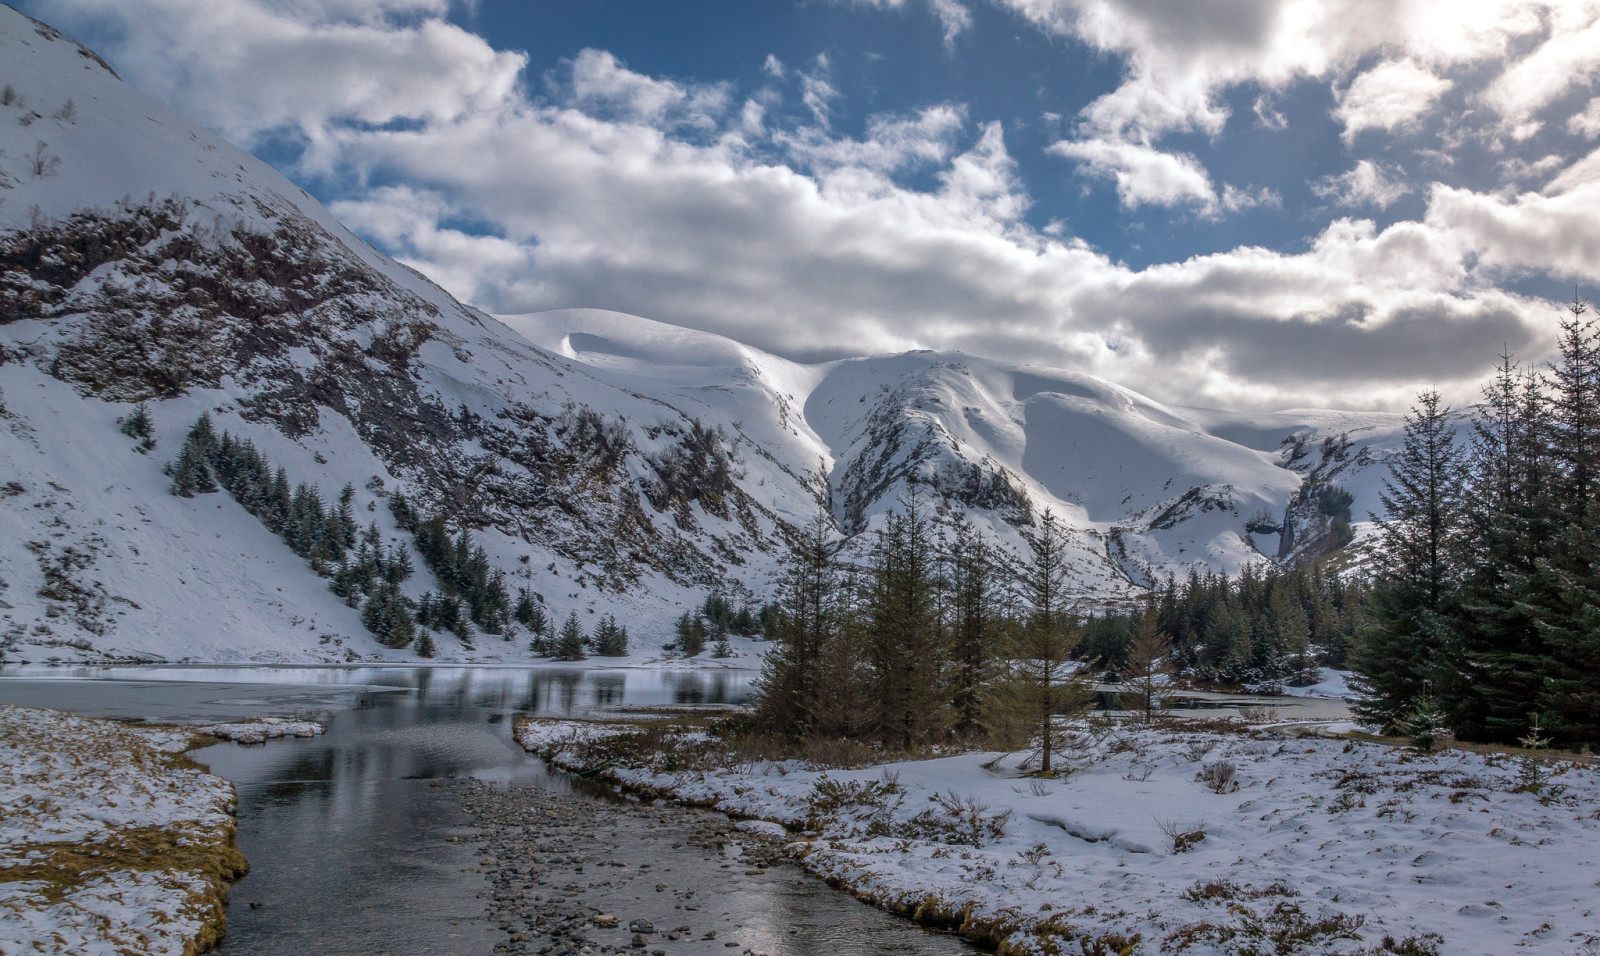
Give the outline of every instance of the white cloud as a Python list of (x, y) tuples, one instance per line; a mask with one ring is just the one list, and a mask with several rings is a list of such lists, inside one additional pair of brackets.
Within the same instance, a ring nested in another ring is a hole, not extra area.
[(943, 30), (945, 47), (949, 48), (953, 46), (954, 42), (962, 33), (971, 28), (972, 20), (970, 10), (958, 0), (929, 0), (930, 5)]
[(824, 128), (829, 127), (831, 105), (840, 95), (831, 83), (831, 63), (827, 54), (819, 54), (815, 59), (812, 70), (798, 72), (802, 93), (802, 101), (811, 112), (817, 123)]
[(1484, 92), (1483, 100), (1500, 114), (1517, 139), (1526, 139), (1541, 126), (1537, 115), (1569, 90), (1588, 83), (1600, 74), (1600, 5), (1582, 0), (1574, 0), (1569, 5), (1556, 5), (1549, 13), (1550, 27), (1548, 37), (1531, 53), (1509, 66)]
[(1585, 109), (1569, 118), (1567, 125), (1568, 131), (1575, 135), (1580, 135), (1587, 139), (1594, 139), (1600, 136), (1600, 97), (1592, 98)]
[(1347, 89), (1337, 94), (1339, 103), (1332, 114), (1344, 125), (1343, 137), (1348, 144), (1363, 130), (1374, 129), (1390, 131), (1411, 126), (1434, 106), (1440, 96), (1452, 86), (1451, 81), (1441, 78), (1410, 60), (1394, 60), (1382, 63), (1358, 76)]
[[(1597, 0), (1083, 0), (993, 0), (1047, 31), (1075, 37), (1095, 48), (1125, 57), (1127, 73), (1121, 86), (1084, 109), (1085, 120), (1103, 133), (1135, 133), (1147, 142), (1169, 131), (1197, 130), (1216, 135), (1229, 115), (1222, 91), (1245, 84), (1275, 92), (1304, 79), (1339, 82), (1376, 55), (1387, 60), (1346, 94), (1349, 135), (1366, 128), (1391, 129), (1414, 120), (1433, 105), (1450, 81), (1442, 75), (1452, 69), (1498, 65), (1509, 56), (1515, 61), (1486, 93), (1487, 102), (1518, 123), (1593, 73), (1600, 54)], [(1532, 54), (1521, 55), (1529, 40), (1545, 37)], [(1257, 109), (1264, 122), (1271, 123), (1272, 113)]]
[(1413, 190), (1403, 180), (1403, 171), (1371, 160), (1360, 160), (1355, 167), (1343, 174), (1325, 177), (1313, 183), (1311, 188), (1317, 195), (1343, 206), (1352, 207), (1376, 206), (1384, 209)]
[[(194, 115), (225, 118), (231, 134), (246, 140), (287, 133), (308, 148), (305, 169), (333, 174), (337, 214), (458, 294), (495, 312), (595, 305), (732, 335), (798, 357), (933, 346), (1083, 369), (1172, 400), (1215, 404), (1402, 403), (1419, 381), (1468, 390), (1501, 342), (1535, 358), (1549, 348), (1548, 303), (1495, 288), (1500, 276), (1538, 271), (1600, 280), (1600, 195), (1588, 160), (1567, 167), (1542, 192), (1508, 196), (1434, 186), (1423, 219), (1379, 228), (1365, 219), (1337, 219), (1299, 253), (1244, 247), (1133, 270), (1057, 230), (1034, 230), (1024, 217), (1030, 201), (998, 124), (975, 122), (956, 104), (869, 119), (864, 137), (839, 136), (823, 123), (836, 96), (821, 61), (787, 94), (818, 113), (811, 124), (765, 122), (772, 94), (753, 93), (737, 108), (691, 110), (694, 87), (632, 72), (606, 54), (579, 55), (550, 86), (526, 84), (523, 61), (436, 17), (440, 4), (347, 5), (346, 15), (250, 0), (46, 0), (64, 26), (92, 21), (120, 37), (108, 52), (126, 76)], [(1115, 182), (1130, 203), (1177, 204), (1205, 212), (1273, 202), (1270, 191), (1215, 185), (1193, 157), (1106, 135), (1051, 147)], [(1250, 31), (1233, 40), (1204, 25), (1217, 49), (1260, 42)], [(1160, 39), (1179, 43), (1186, 13)], [(711, 127), (685, 126), (684, 116), (701, 116)]]
[[(943, 32), (943, 42), (947, 49), (952, 47), (956, 39), (972, 25), (971, 12), (961, 0), (927, 0), (927, 7), (940, 24)], [(865, 8), (901, 10), (907, 5), (907, 0), (833, 0)]]
[(637, 120), (653, 123), (673, 121), (695, 126), (712, 126), (727, 109), (730, 97), (725, 84), (699, 84), (686, 87), (675, 82), (654, 79), (626, 69), (608, 52), (585, 48), (571, 63), (571, 85), (576, 101), (588, 107), (607, 106), (617, 109)]
[(1082, 170), (1090, 174), (1115, 179), (1119, 199), (1125, 207), (1136, 208), (1142, 205), (1174, 206), (1188, 204), (1209, 211), (1216, 207), (1217, 197), (1208, 174), (1192, 155), (1165, 152), (1140, 144), (1106, 138), (1058, 142), (1047, 148), (1049, 152), (1078, 161)]
[(786, 72), (784, 64), (773, 54), (769, 53), (766, 58), (763, 65), (763, 71), (770, 76), (777, 79), (781, 79), (785, 76)]

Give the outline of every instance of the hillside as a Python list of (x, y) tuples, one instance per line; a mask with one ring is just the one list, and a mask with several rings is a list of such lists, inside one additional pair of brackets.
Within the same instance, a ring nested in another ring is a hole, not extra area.
[[(0, 656), (5, 660), (287, 660), (410, 659), (412, 651), (383, 648), (308, 562), (224, 492), (176, 498), (164, 469), (201, 413), (332, 502), (347, 485), (357, 523), (375, 522), (386, 547), (412, 547), (386, 505), (391, 493), (472, 533), (511, 588), (535, 591), (555, 616), (616, 613), (646, 656), (666, 640), (669, 621), (712, 588), (754, 598), (767, 595), (788, 530), (823, 507), (858, 542), (915, 478), (926, 482), (944, 516), (964, 513), (1009, 549), (1048, 507), (1072, 529), (1072, 584), (1086, 605), (1128, 598), (1164, 575), (1294, 556), (1317, 539), (1315, 508), (1295, 504), (1299, 536), (1284, 548), (1280, 525), (1305, 476), (1330, 477), (1355, 494), (1354, 515), (1375, 507), (1376, 465), (1397, 442), (1399, 416), (1307, 410), (1259, 416), (1170, 407), (1087, 375), (925, 352), (804, 365), (722, 338), (614, 313), (579, 310), (495, 318), (457, 302), (436, 285), (367, 245), (281, 174), (126, 85), (94, 53), (3, 5), (0, 9), (0, 287)], [(523, 643), (481, 634), (471, 647), (444, 635), (438, 653), (445, 659), (525, 660)], [(143, 401), (155, 425), (150, 449), (118, 429)], [(414, 599), (435, 585), (421, 561), (401, 589)]]

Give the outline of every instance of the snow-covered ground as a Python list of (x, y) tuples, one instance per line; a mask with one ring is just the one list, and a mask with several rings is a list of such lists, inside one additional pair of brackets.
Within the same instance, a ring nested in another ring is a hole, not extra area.
[[(703, 734), (689, 733), (676, 753), (658, 755), (648, 767), (611, 764), (597, 773), (626, 785), (793, 829), (808, 868), (877, 903), (999, 942), (1010, 952), (1118, 952), (1137, 937), (1136, 953), (1600, 953), (1600, 773), (1593, 764), (1530, 765), (1517, 757), (1453, 751), (1430, 754), (1357, 740), (1279, 736), (1261, 729), (1203, 729), (1096, 722), (1076, 724), (1070, 774), (1052, 781), (1018, 776), (1012, 759), (978, 753), (844, 771), (716, 756)], [(630, 730), (627, 726), (527, 720), (517, 730), (523, 745), (573, 769), (590, 769), (611, 751), (584, 742)]]
[(215, 942), (222, 933), (227, 884), (243, 872), (244, 860), (233, 847), (233, 785), (192, 765), (181, 756), (198, 734), (247, 741), (286, 734), (309, 735), (322, 731), (312, 722), (267, 720), (200, 728), (139, 727), (52, 711), (0, 705), (0, 952), (8, 954), (190, 954)]

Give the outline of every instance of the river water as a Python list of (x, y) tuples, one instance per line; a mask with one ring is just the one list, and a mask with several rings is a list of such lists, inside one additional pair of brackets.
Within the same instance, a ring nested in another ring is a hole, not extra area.
[[(213, 722), (265, 715), (312, 715), (327, 721), (328, 732), (319, 738), (278, 740), (251, 747), (225, 743), (196, 752), (195, 758), (234, 782), (238, 791), (238, 842), (252, 869), (232, 890), (224, 956), (331, 954), (473, 956), (492, 953), (508, 936), (485, 911), (490, 878), (477, 865), (475, 820), (464, 812), (460, 780), (481, 780), (501, 788), (534, 788), (600, 803), (616, 799), (601, 790), (583, 791), (523, 752), (510, 738), (515, 714), (575, 715), (603, 710), (734, 703), (748, 695), (750, 672), (463, 667), (34, 667), (0, 666), (0, 701), (124, 719)], [(687, 844), (708, 815), (675, 809), (648, 823), (614, 832), (649, 835), (635, 850), (687, 888), (722, 900), (720, 941), (739, 936), (752, 951), (773, 954), (971, 953), (972, 948), (867, 906), (790, 869), (728, 887), (717, 881), (726, 877)], [(667, 944), (670, 952), (724, 951), (721, 944)]]

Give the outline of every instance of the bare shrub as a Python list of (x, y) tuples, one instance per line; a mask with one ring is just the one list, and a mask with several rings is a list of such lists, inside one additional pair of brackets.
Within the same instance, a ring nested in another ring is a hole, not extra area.
[(1172, 819), (1164, 820), (1157, 819), (1156, 823), (1159, 830), (1168, 839), (1171, 853), (1180, 854), (1188, 851), (1206, 838), (1206, 824), (1204, 819), (1187, 825)]
[(60, 157), (49, 153), (47, 142), (39, 140), (33, 153), (27, 157), (28, 167), (34, 177), (41, 178), (54, 175), (60, 166), (61, 161)]
[(1202, 737), (1191, 737), (1185, 741), (1183, 755), (1191, 762), (1198, 762), (1202, 760), (1216, 747), (1217, 741)]
[(1240, 786), (1237, 776), (1237, 766), (1230, 760), (1219, 760), (1204, 764), (1201, 771), (1196, 775), (1196, 779), (1201, 781), (1215, 793), (1223, 794), (1237, 791)]
[(893, 834), (949, 844), (980, 847), (1003, 836), (1013, 811), (991, 812), (989, 805), (971, 794), (959, 795), (953, 790), (943, 794), (936, 794), (929, 798), (936, 807), (918, 814)]
[(1249, 723), (1269, 723), (1276, 722), (1280, 716), (1279, 708), (1268, 706), (1246, 706), (1239, 709), (1239, 715)]

